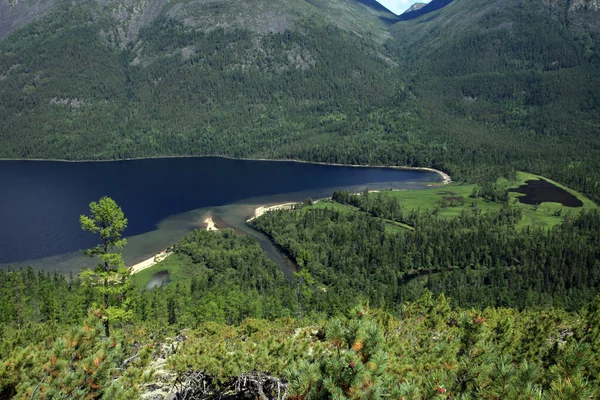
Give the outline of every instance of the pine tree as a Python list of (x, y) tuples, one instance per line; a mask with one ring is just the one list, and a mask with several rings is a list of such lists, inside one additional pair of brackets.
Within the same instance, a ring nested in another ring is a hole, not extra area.
[(325, 330), (331, 350), (325, 353), (319, 364), (300, 363), (296, 368), (288, 371), (290, 383), (291, 398), (378, 399), (388, 397), (392, 390), (387, 375), (388, 354), (383, 351), (384, 345), (384, 338), (378, 326), (366, 316), (366, 310), (359, 308), (353, 310), (354, 317), (344, 323), (339, 319), (332, 319)]
[(101, 242), (97, 245), (85, 251), (85, 254), (91, 257), (97, 256), (101, 262), (94, 270), (86, 270), (80, 274), (83, 281), (100, 292), (103, 296), (103, 315), (106, 337), (110, 336), (109, 320), (125, 320), (130, 317), (131, 312), (126, 309), (125, 294), (133, 286), (129, 277), (129, 271), (125, 266), (120, 252), (115, 251), (124, 248), (127, 239), (122, 238), (122, 234), (126, 227), (128, 222), (119, 206), (110, 197), (103, 197), (99, 201), (90, 203), (90, 216), (80, 215), (80, 222), (83, 230), (99, 234)]

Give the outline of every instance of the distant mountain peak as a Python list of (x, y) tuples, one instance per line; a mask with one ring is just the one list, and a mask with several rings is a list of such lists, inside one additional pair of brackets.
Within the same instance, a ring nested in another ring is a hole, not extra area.
[[(431, 2), (426, 4), (418, 3), (414, 4), (411, 8), (399, 16), (399, 19), (402, 21), (411, 20), (419, 17), (422, 15), (435, 11), (444, 7), (452, 2), (454, 0), (432, 0)], [(417, 6), (418, 4), (422, 4), (421, 6)]]
[(408, 13), (419, 10), (420, 9), (427, 5), (427, 3), (422, 3), (416, 2), (418, 3), (415, 3), (402, 14)]

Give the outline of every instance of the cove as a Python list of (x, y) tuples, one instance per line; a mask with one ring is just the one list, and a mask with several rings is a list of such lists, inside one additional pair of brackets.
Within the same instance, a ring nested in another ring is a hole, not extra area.
[(89, 213), (89, 203), (103, 196), (110, 196), (120, 205), (129, 221), (125, 235), (129, 240), (123, 254), (128, 265), (156, 253), (193, 229), (202, 226), (202, 217), (208, 213), (214, 214), (228, 225), (258, 238), (263, 248), (267, 248), (266, 240), (244, 223), (257, 205), (291, 201), (300, 201), (307, 197), (320, 198), (330, 196), (335, 189), (359, 191), (366, 187), (373, 188), (418, 189), (443, 179), (435, 172), (394, 168), (338, 166), (286, 161), (241, 160), (218, 157), (188, 157), (102, 162), (0, 161), (0, 181), (2, 188), (0, 199), (0, 266), (17, 268), (31, 265), (36, 269), (66, 271), (78, 271), (83, 266), (92, 265), (78, 251), (98, 243), (95, 236), (80, 229), (79, 215)]

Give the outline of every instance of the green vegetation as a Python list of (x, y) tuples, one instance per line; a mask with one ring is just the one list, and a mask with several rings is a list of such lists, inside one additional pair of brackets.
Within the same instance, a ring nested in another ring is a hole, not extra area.
[(127, 319), (130, 315), (123, 303), (126, 297), (126, 293), (131, 287), (128, 277), (130, 271), (125, 267), (120, 251), (126, 244), (126, 239), (122, 238), (122, 234), (128, 223), (120, 207), (110, 197), (103, 197), (97, 202), (90, 203), (90, 216), (80, 215), (80, 222), (82, 229), (99, 235), (100, 243), (92, 248), (85, 251), (86, 255), (99, 258), (100, 262), (94, 270), (90, 269), (83, 271), (80, 276), (86, 285), (102, 294), (103, 298), (103, 305), (102, 314), (106, 336), (110, 337), (110, 321)]
[[(292, 210), (271, 212), (251, 222), (252, 226), (265, 232), (314, 278), (310, 300), (328, 314), (335, 314), (343, 303), (358, 298), (374, 306), (398, 310), (402, 301), (418, 299), (424, 289), (449, 295), (461, 306), (508, 306), (517, 307), (556, 306), (576, 310), (594, 297), (600, 285), (597, 226), (600, 222), (597, 207), (587, 200), (579, 209), (556, 208), (555, 204), (534, 206), (518, 203), (514, 193), (508, 194), (506, 189), (533, 177), (527, 174), (520, 174), (517, 183), (499, 181), (487, 189), (473, 185), (454, 185), (422, 191), (388, 191), (355, 195), (345, 192), (335, 192), (332, 201), (322, 201), (312, 205), (305, 203)], [(503, 200), (490, 201), (482, 196), (492, 196)]]
[[(71, 277), (31, 270), (0, 272), (0, 398), (84, 398), (131, 399), (161, 387), (217, 397), (233, 392), (253, 399), (282, 390), (293, 398), (449, 399), (464, 398), (592, 399), (600, 397), (600, 213), (594, 203), (600, 201), (600, 136), (600, 35), (596, 11), (579, 7), (581, 2), (525, 0), (459, 0), (417, 19), (400, 22), (369, 0), (258, 0), (251, 2), (202, 1), (59, 2), (20, 29), (0, 42), (0, 158), (114, 159), (149, 156), (219, 154), (240, 157), (293, 158), (326, 162), (434, 167), (450, 174), (457, 183), (420, 192), (335, 193), (332, 200), (271, 212), (251, 221), (286, 251), (300, 268), (294, 282), (287, 282), (255, 241), (230, 231), (195, 231), (174, 245), (174, 254), (159, 264), (111, 288), (113, 270), (121, 265), (120, 254), (108, 248), (121, 243), (120, 233), (126, 222), (116, 206), (109, 203), (107, 216), (93, 205), (91, 218), (82, 218), (83, 228), (101, 235), (102, 244), (90, 252), (103, 258), (98, 271)], [(546, 175), (584, 203), (581, 209), (554, 203), (522, 204), (511, 188)], [(153, 273), (167, 270), (172, 281), (168, 286), (145, 290)], [(120, 221), (113, 232), (105, 231), (114, 220)]]
[[(298, 263), (300, 270), (294, 283), (287, 281), (252, 238), (237, 236), (233, 230), (193, 232), (173, 245), (173, 255), (152, 268), (173, 274), (169, 286), (145, 290), (153, 269), (127, 280), (126, 300), (128, 318), (111, 318), (111, 333), (106, 329), (106, 296), (126, 296), (73, 277), (27, 270), (0, 272), (0, 395), (4, 398), (93, 398), (134, 399), (157, 390), (216, 395), (232, 394), (286, 396), (293, 398), (446, 398), (487, 396), (590, 399), (599, 395), (600, 337), (596, 325), (600, 315), (598, 260), (598, 226), (600, 213), (594, 208), (569, 217), (552, 229), (516, 228), (521, 216), (520, 207), (507, 204), (499, 210), (462, 212), (459, 218), (439, 217), (434, 210), (404, 209), (396, 192), (365, 193), (359, 195), (336, 191), (332, 201), (305, 202), (289, 210), (272, 211), (252, 221), (253, 225), (269, 233)], [(120, 233), (127, 222), (116, 204), (107, 197), (90, 205), (92, 217), (81, 216), (82, 226), (101, 235), (103, 243), (91, 250), (104, 260), (98, 272), (106, 273), (105, 265), (119, 265), (120, 257), (110, 245), (123, 244)], [(454, 294), (456, 304), (477, 306), (473, 309), (456, 307), (443, 293), (435, 299), (432, 291)], [(521, 311), (483, 305), (535, 307)], [(552, 306), (565, 306), (580, 313), (570, 313)], [(408, 227), (390, 232), (389, 224)], [(426, 283), (418, 280), (420, 274), (428, 275)]]
[(190, 1), (155, 5), (152, 1), (132, 4), (63, 3), (0, 42), (0, 157), (23, 158), (116, 159), (128, 157), (217, 154), (239, 157), (293, 158), (336, 163), (429, 166), (447, 171), (457, 181), (485, 184), (520, 170), (548, 176), (598, 201), (600, 196), (597, 120), (599, 103), (599, 37), (594, 10), (566, 9), (563, 2), (457, 0), (431, 14), (409, 21), (394, 22), (393, 16), (367, 0), (313, 0), (309, 2), (256, 0), (252, 6)]
[[(517, 172), (515, 180), (500, 179), (494, 184), (490, 186), (489, 190), (495, 190), (502, 199), (506, 198), (507, 202), (499, 201), (492, 201), (480, 195), (474, 198), (473, 194), (482, 192), (481, 186), (477, 184), (460, 184), (454, 183), (441, 187), (436, 187), (424, 190), (413, 191), (409, 190), (397, 191), (386, 191), (385, 197), (397, 198), (398, 205), (407, 211), (429, 211), (436, 210), (436, 216), (444, 218), (456, 218), (466, 211), (475, 209), (480, 212), (499, 211), (508, 204), (519, 209), (522, 214), (521, 220), (517, 225), (518, 230), (529, 227), (551, 228), (563, 222), (563, 214), (577, 215), (582, 211), (588, 211), (598, 207), (593, 202), (577, 192), (546, 178), (529, 173)], [(570, 193), (583, 202), (583, 207), (566, 207), (559, 203), (545, 202), (535, 205), (531, 205), (520, 203), (517, 198), (523, 195), (514, 192), (506, 193), (507, 189), (515, 188), (530, 180), (537, 180), (544, 179), (556, 185)], [(376, 198), (379, 194), (373, 193), (369, 195)]]
[[(133, 320), (115, 327), (110, 339), (103, 334), (102, 320), (92, 312), (87, 318), (81, 306), (86, 287), (57, 276), (35, 275), (28, 271), (0, 273), (1, 318), (0, 367), (0, 393), (3, 397), (52, 398), (84, 397), (91, 398), (134, 399), (161, 386), (171, 389), (177, 376), (181, 379), (175, 391), (200, 390), (204, 382), (215, 394), (237, 377), (265, 374), (279, 378), (290, 395), (324, 399), (335, 393), (341, 398), (359, 398), (359, 394), (369, 393), (373, 399), (389, 394), (395, 398), (451, 398), (501, 393), (509, 399), (527, 393), (535, 398), (554, 399), (592, 399), (598, 395), (599, 338), (596, 323), (600, 317), (599, 298), (578, 314), (551, 309), (519, 311), (503, 308), (471, 310), (453, 307), (443, 295), (436, 299), (428, 292), (414, 302), (404, 303), (400, 314), (391, 315), (382, 310), (346, 305), (347, 310), (326, 321), (307, 306), (304, 320), (282, 319), (262, 319), (255, 309), (232, 325), (221, 322), (205, 322), (192, 316), (198, 306), (191, 288), (183, 290), (170, 287), (139, 292), (134, 303), (135, 311)], [(227, 293), (219, 293), (208, 287), (207, 292), (236, 308), (244, 308), (247, 298), (229, 298)], [(177, 316), (188, 315), (185, 322), (169, 320), (169, 307), (177, 301)], [(16, 314), (8, 309), (13, 306), (31, 319), (18, 328)], [(29, 290), (15, 297), (16, 282), (25, 283)], [(197, 371), (202, 378), (195, 382), (186, 378)], [(63, 310), (78, 316), (69, 323)], [(52, 301), (60, 298), (67, 307)], [(240, 287), (244, 281), (230, 281)], [(144, 304), (144, 296), (152, 300)]]
[(186, 258), (176, 254), (175, 255), (171, 255), (159, 263), (151, 267), (136, 273), (133, 277), (135, 285), (138, 289), (146, 288), (156, 273), (163, 272), (167, 272), (171, 281), (181, 282), (183, 285), (187, 281), (185, 277), (193, 276), (194, 270), (185, 272), (181, 265), (185, 264)]

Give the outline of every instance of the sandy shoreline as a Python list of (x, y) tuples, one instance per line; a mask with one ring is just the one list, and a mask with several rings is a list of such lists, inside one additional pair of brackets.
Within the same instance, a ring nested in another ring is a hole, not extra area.
[(286, 203), (279, 204), (273, 205), (262, 205), (258, 207), (254, 210), (253, 215), (245, 222), (249, 222), (256, 218), (257, 218), (270, 211), (285, 209), (290, 209), (296, 204), (298, 204), (298, 202), (288, 202)]
[(205, 229), (208, 231), (217, 231), (219, 230), (216, 226), (214, 221), (213, 220), (211, 215), (207, 215), (203, 220), (203, 221), (206, 225)]
[[(164, 260), (173, 253), (165, 250), (147, 259), (135, 264), (130, 267), (130, 273), (132, 275), (149, 268)], [(203, 223), (206, 224), (205, 229), (209, 231), (219, 231), (215, 224), (213, 220), (211, 215), (208, 215), (203, 218)]]
[(427, 167), (392, 166), (386, 165), (354, 164), (326, 163), (328, 162), (309, 161), (294, 159), (276, 159), (254, 158), (239, 158), (223, 155), (176, 155), (172, 156), (160, 156), (118, 159), (98, 160), (91, 159), (81, 160), (53, 159), (46, 159), (34, 158), (30, 159), (20, 158), (0, 158), (0, 161), (48, 161), (72, 163), (97, 162), (107, 162), (130, 161), (140, 160), (161, 159), (186, 158), (207, 158), (211, 157), (228, 159), (233, 160), (256, 161), (287, 162), (292, 162), (309, 164), (333, 166), (365, 168), (391, 168), (405, 170), (419, 170), (432, 172), (441, 176), (444, 184), (451, 183), (451, 177), (442, 171)]
[[(417, 170), (426, 171), (438, 174), (442, 179), (442, 184), (447, 184), (452, 181), (450, 176), (442, 171), (431, 168), (425, 167), (391, 166), (387, 165), (371, 165), (367, 164), (361, 165), (332, 163), (309, 161), (293, 159), (275, 159), (253, 158), (237, 158), (224, 155), (178, 155), (176, 156), (160, 156), (118, 159), (104, 160), (92, 160), (42, 159), (6, 158), (0, 158), (0, 161), (47, 161), (71, 163), (98, 162), (107, 162), (128, 161), (152, 159), (191, 158), (207, 158), (211, 157), (228, 159), (233, 160), (283, 162), (292, 162), (319, 165), (362, 168), (390, 168), (404, 170)], [(164, 251), (145, 260), (135, 264), (130, 267), (131, 275), (151, 267), (163, 260), (171, 254)], [(247, 223), (269, 211), (290, 208), (298, 202), (286, 202), (286, 203), (271, 205), (266, 204), (259, 206), (255, 209), (253, 214), (247, 221)], [(211, 215), (207, 215), (203, 220), (206, 225), (205, 229), (211, 231), (218, 230)]]
[[(289, 202), (278, 204), (271, 205), (267, 204), (261, 205), (256, 208), (255, 209), (251, 217), (246, 220), (246, 224), (247, 223), (261, 216), (267, 212), (277, 210), (287, 209), (291, 209), (293, 206), (303, 202)], [(423, 167), (423, 168), (414, 167), (410, 169), (424, 170), (437, 173), (443, 179), (441, 183), (444, 185), (448, 184), (452, 182), (451, 177), (443, 172), (434, 169), (428, 168)], [(313, 204), (321, 200), (328, 200), (331, 198), (329, 197), (321, 199), (313, 200)], [(384, 190), (369, 190), (369, 193), (378, 193)], [(404, 189), (391, 189), (392, 191), (397, 190), (406, 190)], [(404, 168), (402, 167), (388, 167), (391, 168)], [(327, 164), (330, 165), (338, 165), (336, 164)], [(361, 194), (361, 192), (353, 194)]]
[(135, 264), (130, 267), (130, 274), (135, 274), (141, 271), (151, 267), (167, 258), (172, 253), (165, 250), (145, 260)]

